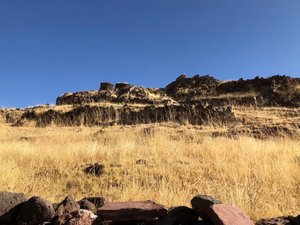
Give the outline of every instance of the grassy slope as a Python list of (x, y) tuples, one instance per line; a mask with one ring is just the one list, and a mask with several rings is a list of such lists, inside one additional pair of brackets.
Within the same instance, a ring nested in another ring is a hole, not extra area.
[[(208, 128), (201, 129), (193, 127), (156, 126), (154, 135), (145, 135), (142, 131), (145, 126), (129, 127), (115, 127), (105, 128), (103, 132), (95, 133), (101, 128), (58, 128), (54, 127), (44, 128), (37, 128), (29, 127), (15, 128), (0, 124), (0, 186), (2, 190), (24, 192), (29, 196), (40, 195), (52, 201), (60, 201), (65, 195), (72, 194), (78, 199), (85, 196), (104, 196), (109, 200), (144, 200), (151, 199), (168, 206), (183, 205), (189, 206), (189, 200), (196, 194), (208, 194), (216, 197), (224, 202), (236, 205), (248, 212), (253, 219), (299, 213), (300, 204), (299, 200), (300, 190), (300, 140), (282, 139), (258, 140), (252, 138), (242, 137), (236, 140), (223, 138), (212, 139), (208, 136), (203, 135)], [(97, 178), (83, 174), (82, 169), (87, 163), (99, 162), (105, 164), (105, 174)], [(149, 165), (136, 165), (137, 159), (145, 159)], [(21, 136), (35, 137), (35, 140), (20, 141)]]

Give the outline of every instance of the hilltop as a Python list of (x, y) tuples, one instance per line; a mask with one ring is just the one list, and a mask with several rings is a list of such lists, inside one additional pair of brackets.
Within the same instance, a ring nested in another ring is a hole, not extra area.
[(277, 75), (267, 78), (256, 77), (248, 80), (240, 79), (236, 81), (220, 81), (209, 75), (201, 76), (197, 75), (190, 78), (185, 75), (181, 75), (174, 81), (162, 88), (151, 88), (141, 87), (126, 83), (113, 84), (108, 82), (101, 83), (98, 90), (67, 93), (57, 98), (55, 106), (46, 105), (23, 109), (2, 109), (0, 113), (4, 121), (14, 126), (34, 126), (43, 127), (51, 125), (64, 126), (100, 126), (123, 125), (154, 124), (172, 123), (174, 124), (202, 126), (226, 127), (225, 131), (216, 130), (210, 135), (219, 136), (251, 135), (260, 138), (271, 135), (298, 136), (299, 131), (300, 103), (300, 79)]

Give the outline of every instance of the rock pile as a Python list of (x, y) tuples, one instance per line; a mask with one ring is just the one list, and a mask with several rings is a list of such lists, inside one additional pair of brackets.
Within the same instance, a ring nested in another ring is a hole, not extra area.
[[(67, 196), (60, 204), (53, 204), (46, 200), (39, 197), (33, 197), (28, 200), (26, 200), (23, 194), (16, 193), (0, 192), (0, 224), (11, 225), (37, 225), (41, 224), (58, 225), (102, 225), (107, 224), (130, 225), (193, 225), (254, 225), (251, 219), (241, 210), (231, 205), (224, 204), (210, 196), (200, 195), (194, 197), (191, 202), (192, 208), (184, 206), (180, 206), (168, 208), (152, 201), (126, 202), (105, 202), (104, 198), (100, 197), (95, 197), (85, 198), (77, 202), (71, 196)], [(300, 216), (296, 217), (288, 216), (269, 219), (262, 219), (255, 224), (259, 225), (300, 225)]]

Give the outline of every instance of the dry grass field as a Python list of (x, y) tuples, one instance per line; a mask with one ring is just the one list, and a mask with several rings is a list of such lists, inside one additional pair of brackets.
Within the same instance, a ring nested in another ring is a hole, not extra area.
[[(221, 201), (239, 206), (249, 214), (253, 219), (292, 214), (299, 214), (300, 178), (300, 140), (282, 138), (262, 140), (246, 137), (241, 137), (236, 139), (222, 138), (211, 138), (206, 132), (213, 128), (208, 127), (202, 128), (189, 126), (161, 125), (153, 125), (151, 129), (145, 129), (151, 125), (144, 125), (129, 127), (88, 128), (84, 127), (73, 128), (53, 127), (42, 128), (28, 127), (12, 127), (2, 123), (0, 127), (0, 184), (1, 190), (17, 192), (25, 192), (26, 196), (38, 195), (55, 202), (63, 199), (68, 193), (79, 199), (85, 196), (104, 196), (108, 200), (144, 200), (151, 199), (168, 206), (185, 205), (190, 206), (189, 200), (196, 194), (208, 194), (220, 199)], [(83, 170), (87, 165), (98, 162), (104, 165), (104, 173), (99, 177), (85, 174)], [(142, 164), (135, 163), (140, 159), (144, 160)]]

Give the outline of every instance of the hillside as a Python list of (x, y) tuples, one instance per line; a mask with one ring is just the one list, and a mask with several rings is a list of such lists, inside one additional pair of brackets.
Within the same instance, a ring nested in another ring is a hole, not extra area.
[(89, 196), (105, 197), (108, 202), (129, 201), (142, 201), (150, 199), (169, 207), (182, 205), (190, 207), (190, 200), (194, 195), (203, 194), (214, 196), (223, 202), (237, 206), (249, 214), (253, 221), (280, 216), (286, 216), (275, 219), (257, 222), (256, 225), (284, 224), (299, 224), (289, 222), (293, 216), (299, 215), (300, 131), (299, 79), (283, 76), (233, 81), (219, 81), (210, 76), (195, 76), (191, 78), (181, 76), (162, 89), (146, 88), (123, 83), (119, 84), (101, 83), (99, 90), (67, 93), (57, 98), (56, 105), (45, 105), (21, 109), (0, 109), (0, 170), (5, 176), (0, 177), (0, 185), (4, 191), (24, 193), (27, 197), (35, 195), (44, 197), (54, 203), (59, 202), (68, 195), (72, 195), (76, 200)]
[(101, 83), (98, 91), (85, 91), (73, 93), (67, 93), (57, 98), (55, 106), (46, 105), (23, 109), (2, 109), (0, 113), (2, 120), (14, 126), (33, 126), (44, 127), (52, 125), (61, 126), (99, 126), (153, 124), (161, 124), (168, 123), (184, 125), (188, 124), (202, 127), (211, 126), (216, 129), (210, 135), (232, 137), (240, 135), (248, 135), (260, 138), (277, 135), (281, 136), (298, 137), (300, 124), (300, 79), (277, 75), (267, 78), (257, 78), (246, 80), (240, 79), (236, 81), (221, 81), (207, 75), (203, 76), (197, 75), (191, 78), (182, 75), (164, 88), (151, 88), (139, 87), (125, 83), (112, 84), (107, 82)]

